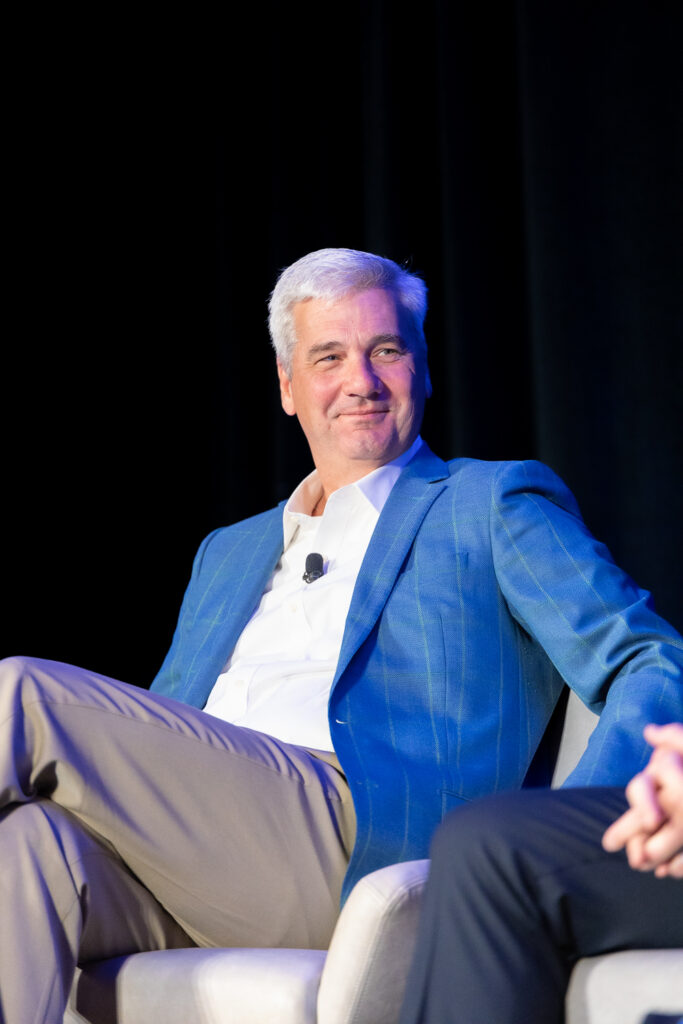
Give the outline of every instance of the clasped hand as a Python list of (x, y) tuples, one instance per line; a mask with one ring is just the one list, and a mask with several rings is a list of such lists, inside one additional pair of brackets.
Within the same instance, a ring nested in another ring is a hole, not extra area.
[(634, 777), (625, 789), (630, 808), (607, 829), (602, 840), (603, 848), (610, 852), (625, 848), (631, 868), (644, 871), (653, 870), (657, 877), (683, 877), (683, 723), (674, 723), (664, 726), (647, 725), (644, 731), (645, 740), (655, 748), (645, 769)]

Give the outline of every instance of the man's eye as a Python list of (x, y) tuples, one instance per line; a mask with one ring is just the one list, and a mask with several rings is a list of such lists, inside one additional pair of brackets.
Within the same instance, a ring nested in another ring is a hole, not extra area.
[(376, 355), (383, 357), (387, 357), (391, 358), (395, 357), (399, 357), (402, 353), (398, 348), (386, 346), (376, 351)]

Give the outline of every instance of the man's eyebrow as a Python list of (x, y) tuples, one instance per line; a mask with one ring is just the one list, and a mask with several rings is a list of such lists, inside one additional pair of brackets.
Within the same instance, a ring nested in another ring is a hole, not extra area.
[(403, 347), (407, 347), (406, 343), (400, 335), (389, 333), (376, 335), (372, 340), (373, 345), (382, 344), (391, 344)]
[[(325, 342), (316, 343), (306, 350), (306, 354), (308, 358), (314, 357), (339, 350), (346, 347), (341, 341), (335, 340), (330, 340)], [(399, 346), (403, 348), (407, 347), (406, 343), (399, 335), (391, 333), (375, 335), (370, 341), (371, 346), (391, 344)]]
[(340, 341), (331, 340), (331, 341), (317, 343), (309, 347), (306, 351), (307, 356), (310, 357), (315, 356), (329, 352), (338, 350), (344, 347)]

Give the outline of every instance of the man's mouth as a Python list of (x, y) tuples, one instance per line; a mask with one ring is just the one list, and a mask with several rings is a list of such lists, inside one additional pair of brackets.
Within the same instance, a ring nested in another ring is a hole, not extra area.
[(389, 412), (389, 409), (385, 408), (355, 408), (353, 409), (343, 411), (337, 414), (338, 416), (353, 417), (364, 417), (369, 418), (383, 415)]

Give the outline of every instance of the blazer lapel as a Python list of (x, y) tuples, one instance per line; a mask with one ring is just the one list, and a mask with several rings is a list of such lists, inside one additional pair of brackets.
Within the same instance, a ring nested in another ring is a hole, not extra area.
[(446, 485), (439, 482), (449, 478), (448, 466), (424, 444), (420, 450), (404, 470), (392, 490), (377, 523), (364, 558), (354, 590), (346, 624), (333, 687), (344, 672), (351, 658), (372, 630), (384, 606), (405, 558), (409, 551), (415, 536), (430, 506)]
[[(231, 542), (219, 561), (212, 566), (213, 580), (207, 587), (195, 612), (195, 618), (198, 623), (192, 655), (182, 668), (182, 675), (185, 680), (182, 697), (184, 701), (197, 707), (203, 707), (216, 680), (259, 601), (269, 577), (281, 555), (283, 546), (282, 511), (281, 505), (265, 514), (257, 525), (250, 525), (240, 540)], [(237, 524), (236, 530), (245, 530), (244, 524)]]
[(222, 628), (222, 645), (227, 653), (231, 652), (259, 602), (269, 578), (282, 554), (283, 544), (282, 509), (286, 503), (282, 502), (271, 511), (263, 525), (261, 532), (254, 537), (249, 537), (249, 543), (243, 543), (237, 552), (231, 555), (231, 592), (225, 606)]

